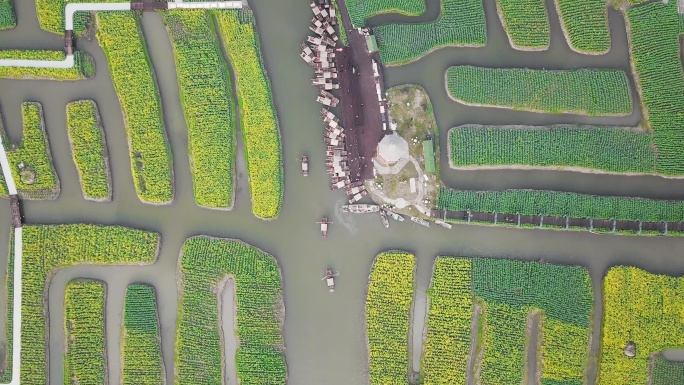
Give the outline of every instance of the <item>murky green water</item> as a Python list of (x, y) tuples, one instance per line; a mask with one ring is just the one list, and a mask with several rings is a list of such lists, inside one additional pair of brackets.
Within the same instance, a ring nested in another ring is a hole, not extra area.
[[(107, 72), (105, 58), (97, 43), (79, 40), (77, 46), (93, 54), (99, 68), (95, 79), (73, 83), (0, 80), (0, 108), (11, 139), (20, 140), (20, 103), (29, 100), (43, 103), (51, 150), (63, 189), (58, 201), (24, 203), (27, 222), (36, 224), (88, 222), (136, 227), (162, 233), (160, 261), (149, 267), (75, 267), (58, 272), (49, 290), (51, 384), (62, 384), (63, 318), (62, 299), (66, 282), (75, 277), (95, 277), (108, 283), (107, 316), (107, 341), (111, 384), (119, 384), (119, 336), (125, 287), (131, 282), (146, 282), (155, 285), (159, 299), (163, 353), (168, 381), (172, 379), (174, 334), (177, 308), (176, 266), (183, 241), (189, 236), (201, 234), (242, 239), (276, 256), (282, 269), (286, 310), (285, 339), (290, 384), (305, 385), (322, 384), (343, 385), (368, 383), (364, 315), (366, 285), (372, 260), (378, 252), (392, 248), (407, 250), (417, 254), (417, 298), (424, 300), (435, 255), (508, 257), (588, 266), (594, 280), (598, 315), (601, 307), (599, 282), (608, 267), (617, 264), (635, 265), (659, 273), (684, 274), (684, 259), (679, 251), (684, 244), (681, 238), (642, 238), (544, 230), (497, 228), (457, 225), (452, 230), (413, 228), (411, 222), (393, 223), (389, 232), (383, 228), (377, 216), (343, 216), (337, 211), (347, 198), (340, 192), (330, 193), (323, 165), (322, 129), (313, 87), (308, 84), (313, 72), (299, 57), (299, 45), (306, 37), (311, 16), (307, 0), (251, 1), (258, 22), (267, 69), (271, 80), (282, 133), (285, 165), (285, 189), (283, 209), (278, 221), (264, 222), (251, 216), (244, 162), (238, 162), (238, 191), (234, 210), (227, 212), (202, 209), (194, 204), (187, 152), (187, 135), (179, 101), (171, 47), (158, 14), (144, 14), (144, 31), (159, 83), (169, 140), (174, 154), (175, 200), (172, 205), (159, 207), (140, 204), (134, 190), (120, 108)], [(638, 112), (626, 118), (590, 118), (567, 115), (556, 116), (460, 106), (447, 99), (442, 74), (449, 65), (520, 66), (552, 68), (601, 67), (629, 69), (624, 24), (619, 14), (610, 12), (613, 47), (608, 55), (593, 57), (572, 54), (562, 36), (554, 13), (551, 18), (552, 36), (550, 53), (524, 53), (510, 50), (491, 1), (485, 1), (490, 40), (486, 48), (446, 48), (410, 65), (386, 71), (388, 84), (421, 83), (430, 93), (445, 144), (446, 128), (465, 123), (498, 124), (542, 124), (565, 123), (635, 125), (642, 119)], [(684, 182), (654, 177), (611, 177), (562, 172), (503, 171), (469, 172), (448, 171), (445, 156), (441, 160), (444, 180), (451, 186), (476, 189), (541, 188), (595, 193), (684, 199)], [(108, 203), (86, 202), (82, 196), (65, 129), (65, 105), (70, 101), (84, 98), (97, 100), (104, 124), (113, 178), (113, 201)], [(39, 31), (32, 1), (16, 1), (19, 28), (0, 33), (0, 48), (62, 48), (61, 37)], [(320, 279), (328, 264), (340, 272), (335, 293), (329, 294)], [(0, 265), (4, 271), (9, 220), (0, 221)], [(316, 221), (327, 215), (332, 221), (328, 239), (320, 239)], [(310, 175), (302, 178), (298, 160), (301, 154), (310, 155)], [(429, 16), (437, 14), (437, 1), (429, 0)], [(0, 216), (10, 218), (8, 205), (0, 204)]]

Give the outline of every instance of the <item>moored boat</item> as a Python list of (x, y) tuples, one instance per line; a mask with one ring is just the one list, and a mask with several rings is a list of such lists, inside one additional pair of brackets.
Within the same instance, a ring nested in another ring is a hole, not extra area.
[(320, 223), (320, 227), (321, 235), (323, 238), (327, 237), (328, 227), (328, 221), (327, 217), (323, 217)]
[(323, 279), (325, 280), (328, 287), (329, 292), (332, 293), (334, 292), (334, 276), (336, 275), (331, 268), (327, 268), (329, 269), (326, 269), (325, 275)]
[(399, 214), (394, 212), (390, 210), (387, 210), (387, 214), (393, 219), (402, 222), (404, 221), (404, 217)]
[(412, 221), (423, 226), (428, 227), (429, 227), (429, 222), (421, 218), (412, 216), (410, 217), (411, 221)]
[(380, 216), (384, 227), (387, 229), (389, 228), (389, 221), (386, 213), (385, 210), (380, 210)]
[(353, 213), (372, 213), (380, 211), (380, 207), (376, 205), (366, 204), (351, 204), (342, 206), (342, 212)]
[(303, 176), (308, 176), (308, 158), (305, 154), (301, 159), (301, 164)]
[(435, 223), (445, 228), (450, 229), (452, 228), (452, 225), (449, 223), (445, 222), (441, 220), (435, 220)]

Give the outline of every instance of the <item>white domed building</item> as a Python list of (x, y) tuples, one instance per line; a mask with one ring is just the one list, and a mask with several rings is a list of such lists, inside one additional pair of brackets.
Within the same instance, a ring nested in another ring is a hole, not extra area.
[(408, 159), (409, 155), (409, 147), (407, 142), (400, 136), (395, 133), (384, 136), (377, 146), (377, 151), (375, 159), (381, 166), (391, 167), (403, 159)]

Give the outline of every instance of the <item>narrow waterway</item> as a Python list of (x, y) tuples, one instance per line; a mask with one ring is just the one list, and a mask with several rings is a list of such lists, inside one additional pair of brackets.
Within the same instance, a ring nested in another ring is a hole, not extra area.
[[(413, 227), (411, 222), (392, 222), (389, 232), (383, 228), (377, 216), (341, 215), (337, 209), (347, 199), (342, 192), (330, 192), (324, 169), (323, 127), (319, 117), (320, 106), (314, 102), (316, 89), (309, 85), (312, 71), (299, 57), (299, 46), (307, 34), (311, 16), (307, 0), (270, 1), (256, 0), (250, 2), (256, 14), (266, 66), (271, 80), (283, 141), (285, 177), (284, 207), (278, 220), (265, 222), (252, 216), (243, 161), (238, 162), (238, 191), (234, 209), (230, 212), (201, 209), (194, 203), (187, 151), (187, 134), (178, 96), (178, 87), (170, 43), (158, 14), (145, 13), (143, 27), (158, 80), (168, 137), (174, 155), (175, 201), (167, 206), (143, 205), (135, 195), (121, 111), (108, 74), (106, 60), (96, 41), (79, 39), (76, 46), (93, 54), (97, 64), (96, 78), (74, 82), (0, 80), (0, 108), (9, 137), (18, 142), (21, 136), (20, 103), (35, 100), (43, 104), (51, 150), (62, 185), (62, 193), (56, 201), (26, 201), (23, 206), (28, 224), (93, 223), (130, 226), (162, 233), (160, 256), (154, 265), (142, 267), (104, 267), (80, 266), (58, 272), (49, 288), (51, 384), (62, 384), (63, 325), (63, 298), (65, 284), (74, 277), (92, 277), (108, 282), (107, 339), (111, 385), (120, 383), (119, 342), (125, 286), (138, 281), (154, 285), (158, 296), (163, 355), (168, 383), (173, 380), (174, 337), (177, 313), (176, 268), (181, 247), (187, 237), (200, 234), (241, 239), (275, 256), (282, 269), (286, 310), (285, 337), (289, 383), (301, 385), (327, 384), (334, 385), (363, 384), (368, 382), (364, 316), (366, 284), (374, 256), (385, 249), (404, 249), (417, 256), (417, 294), (428, 288), (434, 259), (437, 255), (503, 257), (582, 265), (590, 268), (596, 299), (594, 335), (598, 337), (601, 311), (600, 280), (609, 266), (620, 264), (633, 265), (658, 273), (684, 274), (683, 239), (670, 237), (644, 238), (555, 231), (454, 225), (453, 229)], [(624, 26), (619, 14), (610, 12), (613, 47), (610, 54), (588, 58), (569, 51), (555, 19), (550, 20), (553, 34), (550, 53), (525, 53), (510, 50), (493, 7), (486, 2), (489, 42), (487, 48), (445, 48), (411, 65), (387, 70), (387, 81), (392, 85), (411, 82), (423, 85), (430, 93), (445, 144), (446, 129), (463, 123), (514, 124), (588, 123), (622, 125), (637, 125), (641, 119), (638, 112), (627, 118), (587, 118), (568, 115), (556, 116), (461, 106), (447, 99), (442, 78), (449, 65), (520, 66), (555, 68), (600, 67), (628, 69)], [(544, 188), (596, 193), (684, 199), (684, 182), (654, 177), (610, 177), (563, 172), (446, 172), (442, 177), (451, 185), (463, 188)], [(109, 152), (113, 186), (113, 202), (97, 203), (83, 200), (65, 129), (65, 106), (70, 100), (95, 99), (101, 111)], [(0, 34), (0, 48), (62, 48), (62, 37), (39, 31), (32, 2), (16, 1), (19, 22), (30, 26)], [(9, 205), (0, 205), (0, 244), (0, 273), (4, 273), (8, 252)], [(335, 294), (329, 294), (320, 279), (328, 264), (339, 271)], [(328, 238), (321, 240), (316, 222), (324, 215), (332, 219)], [(303, 153), (310, 156), (310, 175), (302, 178), (298, 159)], [(436, 1), (430, 0), (428, 9), (433, 12)], [(441, 159), (443, 171), (448, 168), (445, 157)]]

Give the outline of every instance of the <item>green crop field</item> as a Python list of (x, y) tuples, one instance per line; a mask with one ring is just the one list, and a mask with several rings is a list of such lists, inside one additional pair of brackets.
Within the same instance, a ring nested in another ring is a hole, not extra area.
[(111, 201), (111, 182), (108, 157), (104, 133), (96, 103), (92, 100), (82, 100), (67, 104), (66, 114), (67, 124), (66, 124), (74, 162), (78, 171), (81, 188), (86, 199), (97, 201)]
[[(19, 145), (11, 144), (6, 132), (0, 126), (0, 131), (12, 172), (13, 177), (19, 196), (26, 199), (56, 199), (60, 191), (60, 184), (52, 162), (43, 116), (42, 107), (39, 103), (25, 101), (22, 105), (22, 138)], [(0, 175), (2, 195), (7, 196), (7, 188), (4, 180), (4, 176)]]
[(508, 35), (509, 40), (513, 48), (524, 50), (541, 50), (548, 49), (550, 41), (550, 31), (548, 17), (544, 0), (497, 0), (496, 3), (500, 19)]
[(105, 286), (103, 282), (90, 280), (72, 280), (67, 285), (65, 291), (64, 339), (65, 343), (64, 372), (64, 383), (75, 384), (107, 384), (107, 369), (105, 343)]
[(366, 323), (368, 347), (370, 384), (407, 384), (409, 376), (409, 351), (408, 344), (410, 328), (410, 311), (413, 298), (414, 286), (415, 257), (407, 252), (389, 251), (380, 254), (376, 257), (371, 271), (366, 299)]
[(158, 89), (148, 55), (147, 48), (136, 17), (132, 12), (104, 12), (97, 15), (98, 28), (97, 37), (107, 57), (111, 76), (121, 107), (128, 137), (132, 173), (136, 190), (141, 201), (155, 203), (168, 203), (173, 199), (172, 172), (171, 164), (172, 156), (167, 142), (164, 125), (161, 114), (161, 106)]
[[(95, 73), (95, 64), (93, 58), (87, 53), (83, 51), (76, 51), (74, 55), (75, 66), (67, 69), (53, 68), (6, 67), (0, 67), (0, 78), (19, 79), (28, 79), (67, 80), (79, 80), (93, 77)], [(63, 61), (66, 57), (64, 51), (34, 50), (0, 50), (0, 59), (17, 59)]]
[[(480, 367), (480, 381), (484, 384), (522, 384), (525, 376), (526, 328), (530, 314), (538, 313), (540, 317), (541, 341), (542, 365), (541, 376), (543, 385), (562, 384), (581, 384), (589, 354), (591, 320), (593, 308), (593, 293), (590, 278), (585, 268), (501, 259), (476, 258), (472, 259), (439, 257), (435, 262), (431, 286), (428, 290), (429, 304), (427, 324), (427, 336), (421, 365), (425, 384), (465, 383), (472, 341), (477, 343), (478, 362), (474, 365)], [(482, 311), (478, 325), (471, 325), (475, 303)], [(470, 336), (471, 326), (476, 326), (477, 336)]]
[(161, 352), (161, 346), (157, 308), (156, 295), (153, 287), (146, 284), (130, 284), (126, 290), (122, 328), (121, 332), (122, 384), (151, 385), (164, 384), (164, 367)]
[[(78, 265), (149, 265), (155, 261), (159, 242), (159, 235), (155, 233), (115, 226), (100, 226), (80, 224), (72, 225), (44, 225), (23, 227), (22, 312), (21, 383), (32, 384), (47, 384), (48, 335), (47, 322), (47, 287), (56, 272), (65, 268)], [(0, 382), (9, 382), (11, 377), (12, 317), (12, 306), (7, 306), (7, 349), (5, 371), (0, 377)], [(8, 300), (13, 298), (13, 266), (10, 262), (6, 280)], [(12, 249), (9, 255), (13, 255)]]
[(13, 9), (12, 4), (10, 0), (0, 0), (0, 30), (15, 28), (16, 24), (16, 20)]
[(466, 371), (471, 341), (470, 330), (473, 307), (471, 260), (458, 258), (436, 258), (431, 283), (427, 293), (429, 300), (426, 340), (424, 342), (421, 363), (421, 373), (424, 378), (424, 385), (443, 384), (466, 384)]
[(570, 113), (593, 116), (629, 115), (632, 111), (632, 100), (628, 80), (625, 71), (592, 69), (570, 70), (544, 70), (487, 68), (467, 66), (456, 66), (448, 68), (446, 76), (448, 93), (451, 98), (466, 105), (487, 106), (546, 113)]
[[(652, 354), (669, 349), (681, 349), (684, 345), (684, 330), (682, 318), (684, 314), (684, 278), (652, 274), (635, 267), (618, 266), (610, 269), (603, 280), (603, 316), (601, 346), (597, 382), (604, 385), (646, 384)], [(630, 359), (622, 352), (629, 340), (636, 344), (636, 357)], [(679, 371), (681, 377), (681, 367)]]
[(441, 15), (434, 21), (421, 23), (389, 24), (380, 26), (374, 29), (377, 39), (380, 56), (384, 65), (401, 65), (417, 60), (430, 52), (440, 48), (452, 46), (469, 46), (478, 47), (486, 45), (486, 33), (485, 18), (482, 0), (441, 0)]
[(224, 49), (228, 56), (235, 76), (236, 90), (240, 112), (240, 129), (242, 134), (252, 202), (252, 211), (258, 218), (273, 219), (277, 217), (281, 209), (283, 193), (283, 169), (280, 136), (270, 85), (263, 63), (254, 17), (248, 9), (238, 11), (216, 12), (218, 26)]
[(555, 0), (566, 40), (571, 48), (575, 51), (588, 54), (602, 54), (607, 52), (610, 48), (610, 35), (608, 27), (607, 5), (605, 0)]
[[(337, 5), (337, 0), (332, 0), (332, 3), (334, 7), (338, 28), (337, 28), (339, 32), (339, 37), (343, 45), (346, 46), (348, 45), (348, 40), (345, 27), (344, 26), (342, 18), (342, 14), (339, 10), (338, 3)], [(347, 7), (349, 8), (350, 3), (347, 3)]]
[(597, 196), (585, 194), (539, 190), (470, 191), (441, 188), (439, 195), (438, 208), (455, 211), (468, 210), (479, 212), (493, 212), (511, 214), (555, 216), (577, 218), (611, 219), (650, 222), (676, 222), (684, 220), (684, 201), (653, 200), (640, 198), (632, 198), (608, 196)]
[(356, 28), (364, 27), (367, 19), (380, 14), (396, 13), (409, 16), (417, 16), (423, 14), (426, 10), (425, 0), (351, 0), (345, 2), (347, 8), (351, 19), (352, 25)]
[(559, 168), (568, 167), (578, 167), (609, 172), (654, 173), (656, 169), (656, 154), (651, 134), (621, 127), (594, 127), (558, 125), (545, 127), (517, 126), (494, 126), (464, 125), (449, 130), (450, 160), (452, 167), (494, 166), (522, 165), (526, 166)]
[(181, 102), (188, 130), (188, 149), (192, 174), (195, 199), (198, 205), (213, 208), (230, 208), (233, 202), (236, 147), (236, 123), (234, 101), (232, 96), (230, 75), (214, 28), (213, 19), (206, 11), (182, 10), (162, 12), (163, 19), (170, 36), (175, 58)]
[(654, 140), (658, 153), (657, 163), (658, 173), (672, 175), (684, 175), (684, 116), (681, 112), (684, 108), (684, 100), (680, 97), (684, 91), (684, 79), (680, 57), (679, 39), (680, 29), (676, 2), (663, 3), (655, 2), (628, 10), (628, 30), (630, 31), (631, 59), (633, 67), (636, 71), (635, 81), (641, 90), (641, 101), (643, 114), (647, 119), (647, 123), (654, 133)]
[(653, 364), (650, 375), (652, 385), (680, 385), (684, 384), (684, 363), (669, 361), (662, 357), (662, 355), (656, 355), (652, 358)]
[(228, 276), (235, 280), (236, 310), (237, 315), (236, 336), (239, 343), (236, 355), (237, 377), (241, 385), (285, 384), (287, 377), (282, 329), (284, 310), (280, 270), (274, 258), (258, 249), (239, 241), (198, 236), (190, 238), (184, 243), (180, 264), (180, 286), (176, 335), (175, 384), (184, 385), (221, 383), (224, 379), (222, 350), (223, 341), (219, 332), (219, 319), (217, 291)]
[[(65, 23), (64, 11), (67, 3), (111, 3), (122, 2), (119, 0), (35, 0), (38, 19), (42, 29), (61, 35), (64, 33)], [(77, 12), (74, 16), (74, 33), (78, 34), (86, 30), (87, 23), (92, 21), (90, 17), (91, 12)]]

